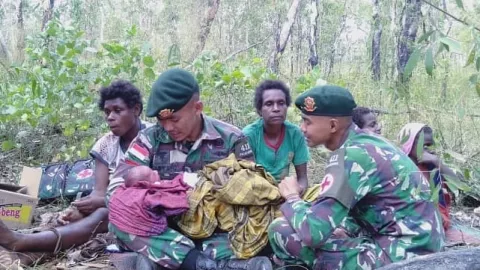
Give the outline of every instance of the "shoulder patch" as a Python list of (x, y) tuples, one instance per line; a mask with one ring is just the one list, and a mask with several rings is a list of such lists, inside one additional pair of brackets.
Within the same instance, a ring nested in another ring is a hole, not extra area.
[(245, 137), (241, 137), (235, 142), (234, 151), (235, 155), (237, 159), (241, 159), (254, 160), (253, 153), (251, 146), (250, 146), (247, 138)]
[(346, 207), (350, 209), (355, 198), (355, 194), (349, 184), (349, 179), (346, 171), (345, 170), (345, 149), (341, 148), (334, 152), (330, 155), (328, 163), (325, 170), (325, 175), (323, 179), (320, 183), (319, 194), (319, 198), (323, 198), (327, 197), (335, 199), (341, 203)]

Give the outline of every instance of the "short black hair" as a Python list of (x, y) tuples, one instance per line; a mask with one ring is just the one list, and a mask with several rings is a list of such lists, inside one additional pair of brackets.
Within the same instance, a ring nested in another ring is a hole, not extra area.
[(375, 112), (369, 108), (365, 107), (357, 107), (353, 109), (352, 120), (359, 128), (364, 128), (365, 122), (364, 124), (363, 116), (370, 113), (371, 113)]
[(430, 127), (426, 125), (426, 126), (423, 127), (422, 130), (424, 133), (433, 134), (433, 129)]
[(124, 80), (116, 80), (106, 87), (102, 87), (99, 92), (100, 92), (100, 99), (98, 103), (99, 110), (104, 110), (105, 101), (113, 99), (120, 98), (124, 101), (128, 108), (132, 108), (139, 103), (140, 109), (140, 114), (143, 109), (143, 105), (141, 93), (138, 88), (128, 81)]
[(283, 82), (279, 80), (265, 80), (258, 85), (255, 91), (254, 104), (255, 108), (259, 111), (261, 110), (263, 103), (263, 93), (267, 90), (277, 89), (282, 91), (285, 95), (286, 102), (287, 108), (291, 103), (291, 99), (290, 90), (287, 85)]

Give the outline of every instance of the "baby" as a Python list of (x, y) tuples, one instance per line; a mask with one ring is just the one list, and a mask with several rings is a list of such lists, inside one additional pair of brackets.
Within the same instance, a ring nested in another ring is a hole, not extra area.
[(157, 171), (153, 170), (147, 166), (137, 166), (133, 168), (127, 173), (127, 174), (124, 180), (126, 182), (124, 182), (126, 187), (131, 187), (135, 185), (137, 183), (141, 181), (145, 181), (150, 183), (154, 185), (160, 182), (160, 178)]

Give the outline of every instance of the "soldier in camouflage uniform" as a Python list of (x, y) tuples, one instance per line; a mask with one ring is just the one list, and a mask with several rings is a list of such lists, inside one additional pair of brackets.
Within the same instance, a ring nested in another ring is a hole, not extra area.
[[(295, 179), (287, 178), (279, 184), (280, 193), (287, 201), (280, 207), (284, 217), (276, 219), (269, 228), (269, 240), (275, 254), (275, 261), (281, 264), (289, 263), (302, 264), (315, 269), (372, 269), (417, 255), (426, 254), (439, 251), (442, 247), (444, 234), (439, 214), (432, 200), (428, 182), (410, 159), (397, 148), (381, 137), (361, 131), (352, 122), (352, 111), (356, 106), (354, 99), (348, 90), (334, 86), (320, 86), (305, 92), (296, 99), (296, 106), (301, 110), (303, 122), (301, 126), (310, 147), (321, 145), (332, 151), (321, 186), (317, 200), (311, 203), (301, 200), (298, 194), (299, 187)], [(332, 235), (333, 230), (348, 216), (355, 219), (362, 229), (361, 236), (354, 238), (343, 238)]]
[[(195, 79), (189, 72), (179, 69), (172, 69), (163, 73), (154, 84), (149, 99), (147, 109), (147, 117), (157, 117), (159, 124), (141, 131), (125, 154), (125, 158), (117, 168), (107, 192), (107, 203), (111, 195), (115, 196), (115, 188), (124, 182), (123, 177), (131, 166), (146, 165), (158, 171), (161, 180), (171, 180), (180, 173), (184, 173), (184, 180), (188, 183), (191, 177), (197, 177), (194, 173), (202, 169), (205, 165), (224, 158), (233, 153), (240, 159), (253, 159), (253, 153), (246, 139), (238, 128), (207, 116), (202, 113), (203, 104), (199, 99), (199, 87)], [(271, 264), (267, 257), (259, 257), (248, 260), (240, 260), (230, 259), (232, 252), (229, 247), (227, 234), (217, 234), (202, 243), (204, 254), (196, 249), (194, 242), (174, 229), (174, 222), (170, 222), (166, 231), (160, 235), (151, 237), (141, 237), (124, 233), (110, 223), (109, 228), (126, 247), (147, 256), (159, 265), (169, 269), (203, 269), (207, 270), (220, 269), (271, 269)]]

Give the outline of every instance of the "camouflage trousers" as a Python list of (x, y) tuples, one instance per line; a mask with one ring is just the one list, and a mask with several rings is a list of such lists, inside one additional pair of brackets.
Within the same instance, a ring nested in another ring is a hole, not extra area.
[[(190, 239), (182, 234), (172, 229), (168, 228), (165, 232), (160, 235), (148, 237), (141, 237), (122, 232), (112, 224), (109, 224), (109, 231), (113, 232), (121, 244), (124, 248), (130, 250), (143, 254), (159, 265), (168, 269), (178, 269), (189, 252), (196, 247), (195, 243)], [(202, 252), (210, 258), (215, 260), (230, 259), (235, 257), (233, 251), (230, 246), (227, 234), (219, 233), (201, 241)]]
[(362, 237), (352, 238), (337, 238), (334, 236), (330, 237), (321, 247), (313, 248), (306, 246), (300, 239), (298, 235), (292, 228), (286, 219), (282, 217), (274, 220), (269, 228), (268, 233), (270, 244), (277, 258), (288, 264), (298, 264), (305, 265), (312, 269), (326, 269), (330, 270), (337, 269), (373, 269), (389, 263), (389, 259), (379, 256), (381, 250), (371, 239)]

